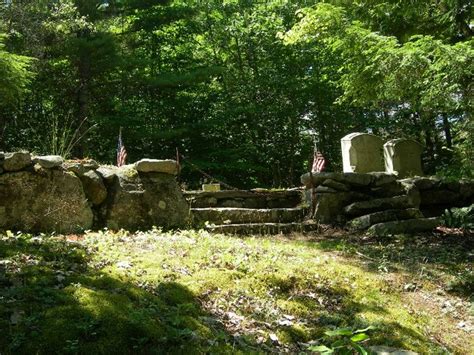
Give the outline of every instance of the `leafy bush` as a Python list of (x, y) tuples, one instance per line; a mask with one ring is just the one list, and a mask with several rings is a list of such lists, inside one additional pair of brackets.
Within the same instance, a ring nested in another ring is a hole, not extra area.
[(470, 205), (472, 206), (461, 208), (454, 208), (445, 210), (443, 217), (444, 225), (448, 227), (455, 228), (474, 229), (474, 204)]

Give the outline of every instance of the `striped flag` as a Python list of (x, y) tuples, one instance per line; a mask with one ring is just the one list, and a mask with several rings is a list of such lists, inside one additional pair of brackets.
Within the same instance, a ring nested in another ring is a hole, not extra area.
[(311, 172), (314, 173), (319, 173), (323, 171), (325, 167), (326, 163), (326, 161), (324, 157), (321, 152), (317, 151), (315, 151), (314, 154), (313, 163)]
[(120, 128), (118, 141), (117, 152), (117, 165), (118, 167), (122, 166), (126, 164), (127, 153), (124, 144), (123, 146), (122, 135), (122, 128)]

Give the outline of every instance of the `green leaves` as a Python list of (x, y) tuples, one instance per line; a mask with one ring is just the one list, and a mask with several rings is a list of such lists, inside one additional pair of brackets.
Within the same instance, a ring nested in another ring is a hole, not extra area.
[(33, 59), (28, 57), (14, 54), (7, 51), (3, 42), (5, 37), (0, 32), (0, 108), (2, 105), (7, 106), (16, 103), (20, 96), (26, 92), (27, 87), (34, 74), (29, 70)]
[(323, 345), (313, 346), (309, 346), (307, 350), (318, 352), (322, 354), (331, 354), (335, 353), (340, 354), (353, 354), (355, 350), (359, 354), (364, 355), (369, 354), (369, 351), (364, 348), (360, 343), (361, 343), (369, 339), (369, 336), (365, 333), (376, 328), (372, 326), (363, 329), (353, 330), (350, 328), (339, 328), (332, 330), (324, 331), (325, 336), (322, 341), (326, 343), (330, 342), (330, 346)]

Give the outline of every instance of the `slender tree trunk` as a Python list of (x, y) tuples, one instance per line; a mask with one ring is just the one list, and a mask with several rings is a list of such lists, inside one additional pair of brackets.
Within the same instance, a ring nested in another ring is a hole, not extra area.
[(443, 130), (444, 130), (447, 147), (451, 149), (452, 147), (452, 138), (450, 124), (448, 119), (447, 114), (443, 114)]

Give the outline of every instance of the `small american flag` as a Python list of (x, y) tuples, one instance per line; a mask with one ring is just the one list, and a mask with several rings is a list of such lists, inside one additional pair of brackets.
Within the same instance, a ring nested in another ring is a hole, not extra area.
[(313, 163), (311, 172), (314, 173), (319, 173), (323, 171), (325, 167), (326, 163), (326, 161), (324, 157), (321, 152), (317, 151), (315, 151), (314, 154)]
[(125, 165), (127, 156), (127, 154), (124, 144), (123, 146), (122, 135), (122, 129), (120, 128), (118, 141), (117, 152), (117, 166), (119, 167)]

